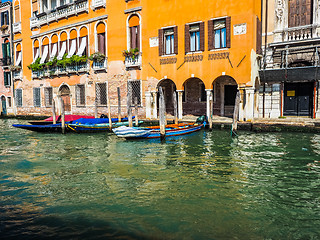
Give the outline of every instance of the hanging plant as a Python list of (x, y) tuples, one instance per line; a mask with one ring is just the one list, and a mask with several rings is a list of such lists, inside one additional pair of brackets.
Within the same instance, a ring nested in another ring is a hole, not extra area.
[(27, 66), (28, 68), (29, 69), (33, 71), (38, 71), (43, 69), (46, 65), (47, 64), (42, 63), (41, 65), (40, 61), (41, 59), (39, 58), (41, 57), (37, 58), (34, 62)]
[(105, 61), (106, 56), (103, 54), (99, 52), (96, 52), (92, 54), (87, 58), (90, 60), (96, 62), (100, 62), (100, 63)]
[(54, 57), (52, 60), (45, 63), (47, 67), (53, 67), (57, 66), (57, 61), (58, 61), (57, 57)]
[(122, 52), (124, 57), (128, 58), (132, 58), (132, 60), (135, 60), (138, 56), (140, 53), (138, 48), (133, 48), (135, 49), (125, 50)]
[(1, 31), (6, 31), (4, 30), (8, 29), (8, 25), (3, 25), (0, 27)]

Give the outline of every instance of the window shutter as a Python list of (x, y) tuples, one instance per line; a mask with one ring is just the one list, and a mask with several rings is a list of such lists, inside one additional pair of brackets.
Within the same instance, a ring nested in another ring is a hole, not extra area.
[(226, 47), (229, 48), (231, 47), (231, 17), (227, 17), (226, 20)]
[(4, 86), (8, 86), (8, 76), (6, 72), (4, 72)]
[(306, 13), (305, 11), (306, 15), (306, 25), (312, 24), (312, 16), (311, 18), (312, 14), (312, 5), (311, 0), (306, 0)]
[(106, 55), (105, 40), (105, 33), (100, 33), (96, 36), (98, 36), (98, 51), (103, 54)]
[(178, 54), (178, 28), (176, 25), (174, 28), (174, 54)]
[(256, 40), (257, 38), (256, 46), (256, 50), (257, 54), (261, 54), (262, 52), (261, 46), (262, 44), (262, 33), (261, 22), (259, 18), (257, 16), (257, 22), (256, 20), (257, 27), (256, 25), (257, 29), (257, 33)]
[(140, 52), (140, 25), (139, 25), (137, 26), (136, 27), (136, 48), (138, 48)]
[(6, 57), (7, 59), (7, 44), (5, 43), (2, 44), (2, 50), (4, 60)]
[(206, 23), (202, 22), (200, 24), (200, 51), (204, 51), (205, 49), (205, 24)]
[(9, 10), (5, 11), (5, 18), (4, 23), (7, 25), (9, 25), (9, 11), (7, 11)]
[(214, 32), (213, 25), (214, 21), (213, 20), (209, 20), (208, 23), (208, 50), (210, 50), (214, 49)]
[(1, 26), (4, 25), (4, 12), (1, 12)]
[(159, 45), (159, 56), (162, 56), (164, 51), (164, 48), (163, 43), (164, 39), (162, 38), (164, 38), (163, 31), (164, 33), (163, 29), (159, 29), (158, 31)]
[(185, 26), (185, 53), (191, 52), (190, 51), (190, 32), (189, 34), (190, 27), (187, 23)]

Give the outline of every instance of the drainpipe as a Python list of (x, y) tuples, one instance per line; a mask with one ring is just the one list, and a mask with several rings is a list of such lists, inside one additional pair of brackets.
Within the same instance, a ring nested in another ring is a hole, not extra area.
[[(11, 59), (10, 58), (11, 65), (14, 61), (13, 44), (13, 5), (11, 1), (10, 4), (10, 47)], [(12, 71), (10, 71), (10, 75), (12, 87), (11, 86), (12, 91), (13, 103), (12, 105), (14, 109), (14, 113), (16, 116), (16, 104), (15, 93), (15, 89), (13, 75)]]

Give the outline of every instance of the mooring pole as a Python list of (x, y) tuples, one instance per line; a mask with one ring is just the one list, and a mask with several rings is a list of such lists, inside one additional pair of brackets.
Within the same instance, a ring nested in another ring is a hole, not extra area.
[(209, 129), (212, 130), (213, 121), (212, 117), (213, 119), (213, 96), (212, 92), (210, 92), (209, 103)]
[(118, 101), (118, 122), (121, 122), (121, 100), (120, 87), (117, 87)]
[(138, 114), (138, 100), (136, 96), (134, 100), (135, 112), (135, 126), (137, 127), (139, 125)]
[(56, 124), (56, 115), (55, 102), (53, 98), (52, 103), (52, 110), (53, 124)]
[(166, 128), (165, 124), (166, 120), (165, 111), (165, 103), (164, 96), (163, 92), (162, 87), (159, 87), (159, 95), (160, 93), (159, 100), (159, 118), (160, 132), (160, 136), (161, 140), (164, 140), (166, 136), (166, 133), (165, 128)]
[(231, 135), (232, 137), (234, 133), (236, 136), (237, 124), (239, 112), (240, 96), (240, 91), (238, 91), (236, 97), (234, 112), (233, 116), (233, 120), (231, 132)]
[(128, 117), (129, 127), (132, 127), (133, 126), (132, 119), (131, 103), (132, 96), (131, 93), (131, 88), (129, 84), (128, 88), (127, 97), (127, 109)]
[(65, 109), (64, 102), (62, 98), (60, 98), (61, 102), (61, 123), (62, 133), (65, 134)]
[(177, 124), (178, 124), (178, 111), (177, 107), (178, 109), (177, 102), (177, 96), (175, 91), (173, 91), (173, 97), (174, 113), (174, 123)]
[(107, 90), (107, 98), (108, 112), (109, 123), (109, 127), (110, 131), (112, 129), (112, 125), (111, 112), (110, 100), (109, 93), (109, 87)]
[(98, 113), (97, 102), (97, 98), (96, 96), (94, 103), (95, 113), (94, 111), (95, 117), (96, 118), (98, 118)]

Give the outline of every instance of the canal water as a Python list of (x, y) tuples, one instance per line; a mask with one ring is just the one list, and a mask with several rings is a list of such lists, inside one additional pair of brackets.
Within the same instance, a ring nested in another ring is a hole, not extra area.
[(231, 138), (229, 131), (202, 131), (186, 136), (169, 139), (164, 144), (156, 140), (125, 141), (111, 134), (44, 134), (13, 128), (12, 123), (28, 123), (21, 120), (0, 120), (0, 239), (188, 239), (320, 239), (320, 134), (284, 133), (264, 133), (240, 132), (239, 138)]

